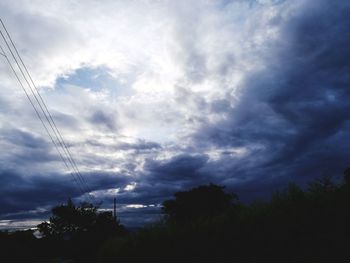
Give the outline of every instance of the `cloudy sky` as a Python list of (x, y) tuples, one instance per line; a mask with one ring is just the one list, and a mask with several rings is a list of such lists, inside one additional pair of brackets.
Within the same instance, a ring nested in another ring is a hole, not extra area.
[[(121, 222), (130, 226), (143, 224), (159, 218), (159, 205), (176, 191), (211, 182), (227, 186), (227, 190), (237, 192), (244, 202), (268, 197), (271, 192), (293, 182), (303, 185), (319, 176), (328, 175), (340, 175), (350, 164), (350, 2), (346, 0), (176, 0), (105, 0), (101, 1), (93, 0), (0, 0), (0, 17), (7, 27), (91, 191), (94, 200), (103, 201), (102, 208), (110, 208), (116, 195)], [(81, 200), (85, 198), (71, 175), (63, 163), (11, 70), (4, 56), (0, 56), (0, 228), (32, 225), (47, 217), (52, 206), (71, 197)], [(6, 45), (2, 39), (0, 43), (5, 50)]]

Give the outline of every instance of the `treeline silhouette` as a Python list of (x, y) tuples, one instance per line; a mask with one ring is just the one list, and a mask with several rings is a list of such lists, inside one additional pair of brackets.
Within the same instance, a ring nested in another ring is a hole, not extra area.
[[(162, 209), (164, 216), (162, 220), (153, 225), (145, 227), (134, 233), (127, 233), (119, 221), (115, 221), (111, 213), (105, 212), (98, 213), (97, 208), (87, 203), (76, 206), (70, 201), (53, 209), (53, 215), (48, 223), (42, 223), (38, 227), (44, 237), (40, 239), (33, 238), (30, 231), (11, 233), (0, 233), (0, 245), (3, 250), (4, 246), (8, 254), (14, 253), (11, 259), (23, 257), (25, 262), (60, 262), (51, 259), (69, 259), (73, 262), (345, 262), (349, 262), (350, 232), (350, 169), (347, 169), (343, 183), (336, 183), (327, 177), (323, 177), (309, 184), (305, 190), (295, 184), (291, 184), (285, 189), (274, 193), (270, 201), (257, 201), (248, 205), (239, 202), (237, 195), (225, 192), (224, 187), (212, 184), (201, 186), (185, 191), (175, 193), (173, 199), (164, 201)], [(22, 251), (21, 255), (14, 251)]]

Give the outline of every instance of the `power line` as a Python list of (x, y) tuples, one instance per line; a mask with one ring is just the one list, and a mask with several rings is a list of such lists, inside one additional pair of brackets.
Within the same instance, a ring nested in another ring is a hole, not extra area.
[[(71, 170), (66, 160), (68, 161), (76, 174), (71, 173), (73, 178), (79, 187), (83, 195), (87, 189), (87, 192), (91, 192), (87, 184), (79, 170), (61, 134), (56, 125), (50, 112), (49, 111), (32, 78), (9, 34), (1, 18), (0, 21), (15, 51), (31, 82), (30, 84), (20, 65), (9, 44), (1, 29), (0, 28), (0, 33), (4, 41), (23, 77), (36, 101), (39, 106), (41, 111), (53, 132), (58, 142), (58, 145), (55, 141), (39, 112), (39, 111), (32, 100), (29, 95), (12, 64), (1, 45), (1, 53), (6, 59), (16, 77), (16, 78), (31, 104), (35, 111), (45, 130), (49, 136), (61, 158), (68, 170)], [(64, 158), (58, 146), (62, 146), (63, 152), (66, 157), (66, 159)], [(32, 84), (36, 91), (37, 95), (36, 95), (31, 85), (31, 84)], [(40, 101), (37, 96), (38, 94)], [(89, 198), (91, 198), (89, 194)]]
[[(37, 109), (34, 103), (30, 97), (27, 91), (24, 87), (24, 86), (17, 73), (13, 67), (5, 52), (4, 58), (5, 57), (11, 69), (25, 94), (30, 103), (34, 109), (37, 116), (41, 122), (45, 130), (49, 136), (56, 149), (65, 165), (69, 170), (69, 167), (66, 162), (61, 153), (56, 143), (53, 139), (51, 135)], [(83, 189), (80, 188), (79, 190), (83, 193), (84, 193)], [(4, 53), (4, 51), (1, 45), (0, 46), (1, 49)], [(73, 175), (73, 179), (77, 182), (75, 177)], [(0, 34), (2, 35), (2, 33), (0, 30)], [(78, 186), (80, 187), (81, 186), (77, 183)]]
[[(63, 138), (61, 133), (57, 127), (53, 118), (47, 106), (40, 93), (31, 76), (16, 47), (6, 27), (1, 18), (0, 21), (15, 51), (30, 81), (30, 84), (28, 81), (11, 50), (10, 51), (14, 58), (23, 76), (29, 87), (39, 106), (50, 126), (55, 135), (56, 139), (64, 151), (67, 158), (74, 170), (77, 174), (82, 184), (87, 188), (88, 192), (92, 192), (84, 178), (80, 172), (75, 161), (72, 156), (72, 155)], [(34, 91), (31, 85), (33, 85)], [(34, 92), (35, 89), (36, 95)], [(36, 93), (38, 96), (37, 98)]]
[[(42, 124), (50, 139), (54, 145), (60, 157), (68, 170), (70, 170), (70, 169), (66, 161), (63, 157), (56, 143), (52, 137), (48, 129), (38, 111), (34, 103), (30, 97), (22, 82), (19, 77), (17, 73), (13, 67), (9, 59), (3, 49), (1, 45), (0, 46), (0, 47), (2, 51), (5, 55), (4, 56), (9, 64), (11, 69), (25, 94), (30, 103), (34, 109), (37, 116)], [(72, 176), (74, 180), (77, 184), (79, 188), (79, 192), (80, 190), (84, 195), (84, 191), (79, 184), (75, 176), (72, 173)], [(2, 36), (2, 33), (0, 29), (0, 33)]]

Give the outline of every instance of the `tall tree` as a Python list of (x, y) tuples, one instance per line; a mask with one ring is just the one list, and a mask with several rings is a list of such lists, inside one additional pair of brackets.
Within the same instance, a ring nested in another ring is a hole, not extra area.
[(187, 191), (183, 191), (175, 193), (175, 199), (163, 201), (163, 205), (162, 210), (169, 222), (174, 223), (184, 223), (203, 218), (211, 218), (220, 215), (235, 205), (238, 199), (237, 195), (233, 194), (224, 193), (224, 187), (213, 184), (210, 185), (200, 186)]
[(98, 212), (98, 207), (90, 203), (84, 202), (77, 207), (70, 198), (66, 204), (55, 206), (52, 210), (52, 215), (50, 218), (49, 222), (44, 222), (38, 225), (38, 228), (42, 235), (46, 237), (53, 237), (57, 238), (70, 239), (82, 234), (87, 233), (101, 236), (102, 235), (108, 236), (119, 233), (123, 233), (125, 231), (119, 220), (115, 220), (111, 212)]

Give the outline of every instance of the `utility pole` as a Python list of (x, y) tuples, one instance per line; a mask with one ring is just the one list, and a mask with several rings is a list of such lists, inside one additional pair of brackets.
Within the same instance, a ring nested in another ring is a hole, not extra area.
[(113, 211), (114, 220), (116, 221), (117, 220), (116, 209), (116, 197), (114, 197), (114, 211), (113, 209), (114, 213)]

